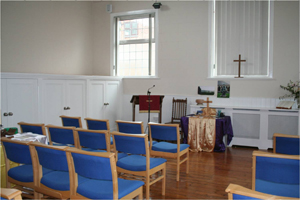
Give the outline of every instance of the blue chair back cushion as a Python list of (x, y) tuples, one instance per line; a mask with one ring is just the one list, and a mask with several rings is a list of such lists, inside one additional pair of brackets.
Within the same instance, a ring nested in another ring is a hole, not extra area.
[(105, 121), (101, 121), (87, 120), (88, 129), (93, 130), (108, 130), (107, 123)]
[(80, 142), (80, 145), (86, 147), (94, 149), (104, 149), (108, 148), (106, 146), (105, 134), (95, 133), (83, 131), (78, 131), (79, 138)]
[(112, 180), (112, 174), (111, 170), (110, 159), (109, 158), (93, 156), (89, 155), (80, 154), (76, 153), (72, 153), (73, 161), (74, 161), (75, 171), (78, 175), (88, 178), (102, 180)]
[(172, 126), (164, 126), (156, 125), (152, 125), (150, 126), (151, 130), (151, 137), (154, 139), (162, 140), (177, 141), (177, 128)]
[(7, 142), (3, 142), (3, 144), (5, 148), (6, 154), (8, 159), (14, 162), (24, 164), (30, 165), (32, 164), (30, 152), (29, 147), (28, 145), (19, 144)]
[(57, 150), (48, 148), (40, 147), (36, 147), (37, 152), (40, 164), (44, 167), (52, 170), (63, 171), (68, 172), (68, 165), (65, 151)]
[(279, 153), (293, 155), (300, 155), (300, 138), (296, 138), (280, 137), (276, 137), (276, 153)]
[(78, 128), (80, 128), (79, 121), (78, 119), (68, 118), (66, 118), (62, 117), (63, 125), (64, 126), (72, 126)]
[[(104, 180), (95, 180), (89, 179), (89, 180), (83, 183), (78, 185), (77, 192), (79, 194), (90, 199), (113, 199), (113, 185), (112, 181)], [(144, 185), (144, 182), (135, 180), (127, 180), (118, 178), (118, 199), (120, 199), (142, 186)]]
[(255, 198), (247, 196), (237, 194), (233, 194), (233, 199), (235, 200), (236, 199), (237, 200), (244, 199), (248, 199), (251, 200), (249, 199), (254, 200), (260, 200), (257, 198)]
[(49, 128), (49, 133), (51, 137), (52, 142), (54, 142), (64, 144), (74, 144), (74, 141), (73, 130), (68, 129), (56, 128)]
[(122, 153), (139, 154), (146, 154), (145, 140), (144, 138), (130, 137), (126, 136), (114, 135), (116, 146), (117, 151), (124, 152)]
[(36, 134), (40, 134), (43, 135), (42, 129), (43, 128), (39, 126), (25, 125), (21, 125), (22, 131), (25, 132), (31, 132)]
[[(132, 171), (146, 171), (146, 158), (145, 156), (137, 155), (130, 155), (128, 156), (123, 158), (117, 161), (117, 166), (123, 169), (129, 170)], [(152, 169), (166, 162), (167, 160), (163, 158), (150, 158), (150, 169)]]
[(299, 165), (300, 161), (298, 160), (287, 159), (277, 158), (262, 157), (256, 156), (256, 171), (255, 190), (261, 192), (279, 196), (294, 197), (299, 198)]
[[(170, 143), (166, 142), (160, 142), (153, 144), (152, 149), (152, 150), (157, 151), (167, 152), (172, 153), (177, 153), (177, 144)], [(187, 144), (180, 144), (180, 151), (182, 151), (190, 147), (189, 146), (188, 144)]]
[(136, 134), (140, 134), (142, 133), (141, 126), (140, 124), (126, 123), (118, 122), (119, 132), (126, 133)]

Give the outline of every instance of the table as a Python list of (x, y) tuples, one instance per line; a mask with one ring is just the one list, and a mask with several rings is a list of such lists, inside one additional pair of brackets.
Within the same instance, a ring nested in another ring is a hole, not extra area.
[[(233, 137), (233, 131), (232, 127), (231, 120), (230, 116), (226, 116), (221, 118), (216, 118), (216, 124), (215, 122), (216, 130), (216, 134), (214, 151), (217, 152), (224, 152), (226, 148), (224, 143), (223, 141), (223, 137), (226, 136), (227, 136), (227, 145), (229, 145)], [(189, 128), (188, 130), (189, 121), (189, 117), (194, 115), (188, 115), (190, 116), (185, 116), (181, 117), (181, 130), (182, 130), (184, 134), (183, 143), (187, 144), (188, 142), (188, 134)]]

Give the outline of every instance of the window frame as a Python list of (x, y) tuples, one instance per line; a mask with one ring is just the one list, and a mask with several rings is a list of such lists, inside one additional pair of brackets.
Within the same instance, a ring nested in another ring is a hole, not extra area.
[(268, 58), (269, 56), (267, 69), (268, 73), (267, 75), (240, 75), (244, 78), (234, 78), (238, 75), (217, 75), (217, 67), (214, 66), (216, 62), (216, 43), (215, 45), (216, 40), (215, 25), (216, 27), (215, 8), (215, 4), (217, 0), (213, 0), (209, 2), (209, 14), (208, 18), (209, 22), (209, 31), (208, 40), (209, 38), (208, 47), (208, 79), (231, 79), (238, 80), (261, 79), (265, 79), (270, 80), (274, 79), (273, 76), (273, 36), (274, 30), (273, 32), (274, 26), (274, 3), (272, 0), (268, 0), (269, 4), (268, 11), (269, 11), (268, 16), (268, 33), (269, 37), (268, 46)]
[[(111, 28), (110, 35), (110, 75), (112, 76), (126, 78), (158, 78), (158, 42), (159, 40), (158, 36), (159, 30), (158, 18), (159, 18), (158, 14), (158, 10), (152, 9), (148, 9), (150, 10), (144, 10), (132, 11), (117, 13), (111, 13), (110, 16), (110, 30)], [(154, 28), (155, 48), (155, 74), (151, 75), (143, 76), (117, 76), (117, 74), (115, 74), (115, 65), (114, 67), (115, 59), (115, 49), (116, 41), (115, 34), (116, 28), (115, 19), (116, 17), (131, 16), (138, 15), (142, 15), (144, 14), (153, 14), (155, 15), (154, 20)]]

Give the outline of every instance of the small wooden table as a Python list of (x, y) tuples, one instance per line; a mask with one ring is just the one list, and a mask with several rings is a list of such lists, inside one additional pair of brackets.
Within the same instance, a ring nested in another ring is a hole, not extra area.
[[(130, 103), (132, 103), (133, 108), (132, 111), (132, 121), (135, 121), (135, 106), (138, 105), (139, 105), (139, 95), (133, 95), (131, 100)], [(162, 113), (162, 104), (164, 96), (165, 95), (160, 95), (160, 106), (159, 117), (158, 122), (161, 123)]]

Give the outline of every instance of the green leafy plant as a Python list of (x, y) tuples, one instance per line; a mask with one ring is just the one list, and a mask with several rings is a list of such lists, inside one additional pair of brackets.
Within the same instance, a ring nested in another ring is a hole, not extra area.
[(290, 92), (292, 94), (282, 96), (278, 98), (282, 99), (290, 97), (294, 97), (294, 100), (299, 100), (300, 83), (299, 81), (293, 82), (290, 80), (290, 82), (286, 85), (288, 86), (284, 86), (280, 85), (281, 88)]

